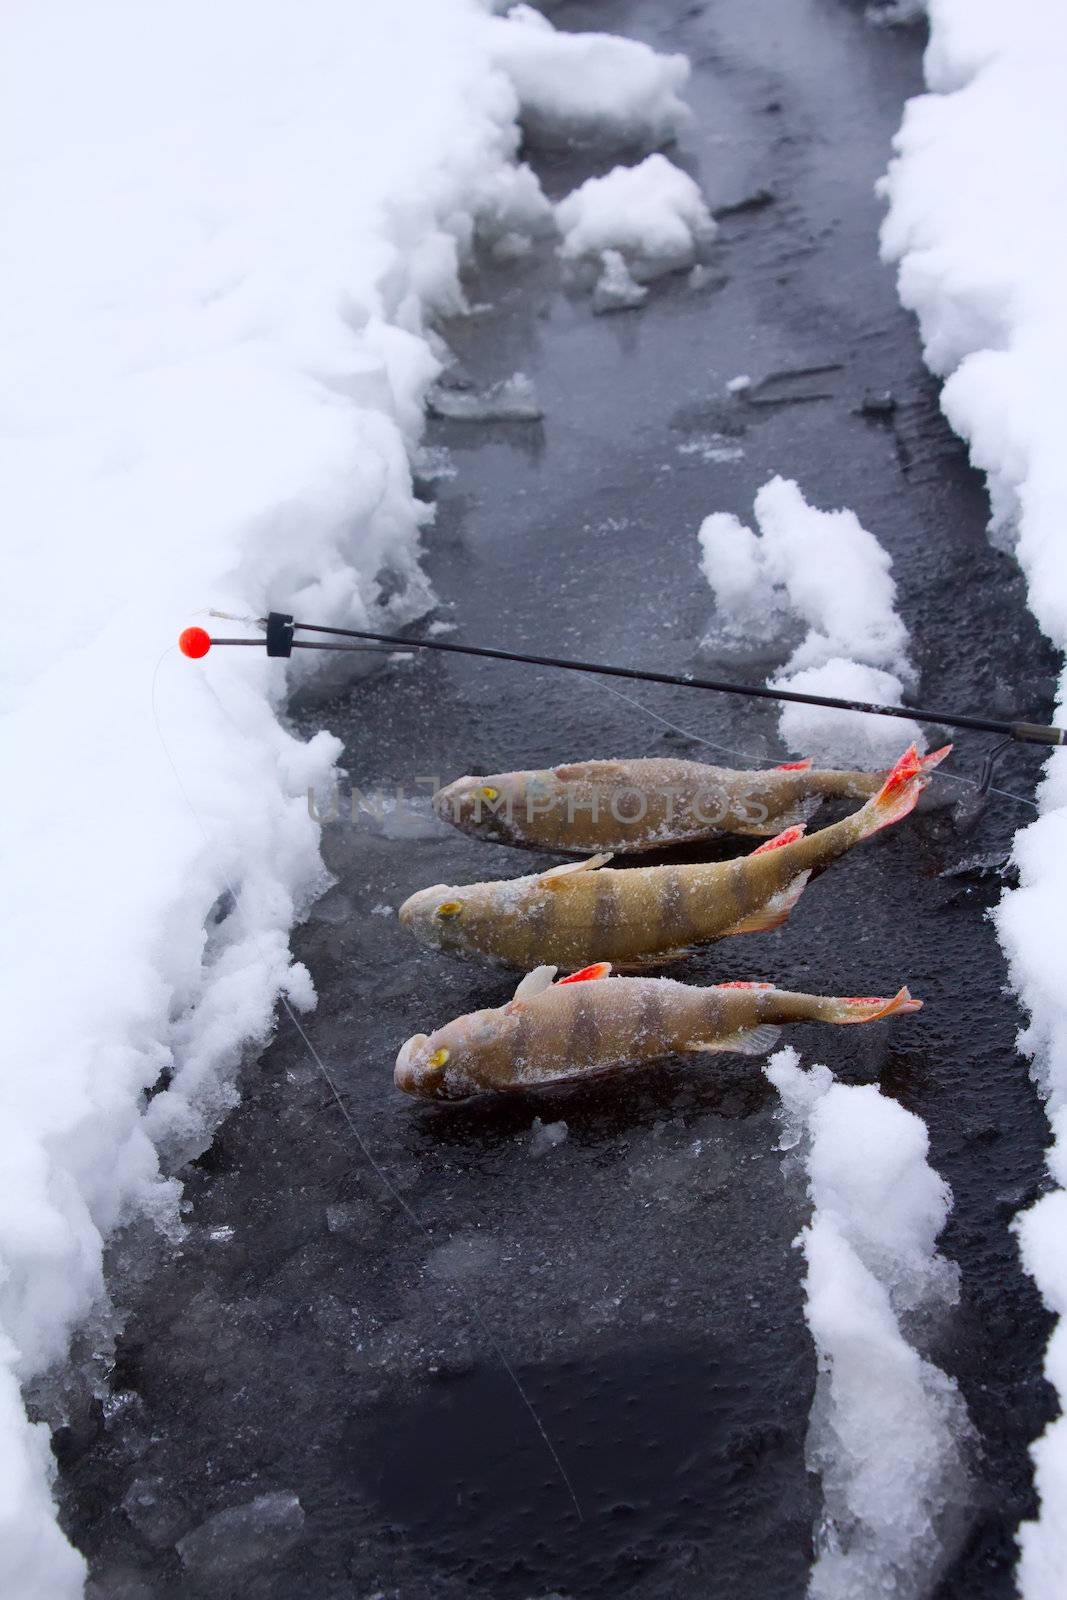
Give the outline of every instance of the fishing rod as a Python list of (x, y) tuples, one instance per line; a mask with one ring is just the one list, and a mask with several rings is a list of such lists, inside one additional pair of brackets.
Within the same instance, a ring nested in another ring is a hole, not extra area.
[[(997, 759), (1010, 744), (1067, 745), (1067, 730), (1055, 726), (951, 713), (908, 706), (897, 706), (710, 679), (689, 673), (678, 674), (438, 640), (422, 640), (375, 632), (296, 622), (292, 614), (271, 611), (265, 618), (255, 619), (255, 625), (266, 629), (262, 639), (212, 637), (204, 628), (187, 627), (179, 637), (179, 648), (189, 659), (201, 659), (213, 646), (265, 648), (268, 658), (289, 658), (294, 649), (363, 652), (383, 649), (424, 650), (520, 663), (582, 673), (650, 682), (771, 701), (797, 703), (857, 713), (894, 717), (966, 730), (1000, 734), (1000, 742), (986, 753), (978, 788), (981, 794), (988, 792)], [(339, 639), (363, 641), (357, 645), (295, 638), (296, 632), (331, 635)]]

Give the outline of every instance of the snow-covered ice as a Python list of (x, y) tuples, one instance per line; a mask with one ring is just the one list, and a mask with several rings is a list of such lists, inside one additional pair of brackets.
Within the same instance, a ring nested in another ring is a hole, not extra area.
[[(900, 705), (905, 685), (914, 681), (905, 626), (896, 609), (896, 592), (889, 555), (850, 509), (824, 511), (808, 504), (796, 482), (776, 476), (759, 490), (754, 505), (757, 534), (728, 512), (708, 515), (700, 528), (701, 567), (716, 600), (716, 625), (727, 642), (764, 643), (784, 636), (794, 647), (783, 669), (771, 678), (771, 686), (833, 697)], [(861, 715), (847, 711), (786, 704), (778, 724), (783, 742), (796, 753), (845, 765), (874, 765), (890, 760), (912, 741), (924, 748), (923, 734), (912, 720)]]
[(275, 0), (165, 0), (144, 15), (120, 0), (82, 8), (13, 0), (0, 76), (0, 173), (7, 237), (0, 277), (1, 451), (11, 604), (4, 630), (3, 744), (9, 758), (3, 963), (10, 993), (0, 1094), (0, 1591), (23, 1600), (65, 1600), (80, 1593), (84, 1566), (54, 1522), (47, 1430), (26, 1420), (19, 1385), (64, 1358), (71, 1329), (103, 1297), (102, 1256), (107, 1234), (138, 1213), (179, 1229), (178, 1190), (165, 1165), (203, 1147), (229, 1104), (243, 1050), (268, 1036), (278, 995), (305, 1009), (316, 1001), (309, 974), (290, 960), (289, 929), (325, 882), (307, 790), (329, 788), (339, 744), (326, 731), (304, 746), (279, 723), (285, 669), (251, 650), (186, 662), (167, 644), (212, 606), (253, 618), (275, 603), (349, 625), (399, 628), (433, 603), (418, 557), (431, 513), (411, 485), (428, 390), (442, 366), (430, 319), (466, 311), (459, 270), (478, 244), (512, 253), (552, 221), (533, 173), (517, 162), (520, 119), (658, 143), (679, 126), (686, 61), (599, 34), (565, 38), (531, 15), (493, 17), (475, 0), (399, 0), (386, 8)]
[(593, 32), (567, 33), (556, 31), (548, 19), (532, 7), (521, 3), (510, 10), (506, 19), (494, 23), (493, 57), (505, 68), (520, 98), (524, 125), (535, 136), (642, 144), (652, 148), (673, 140), (689, 118), (689, 111), (679, 96), (689, 76), (689, 64), (685, 55), (659, 55), (644, 43)]
[(607, 252), (621, 256), (630, 277), (640, 284), (692, 267), (700, 249), (714, 237), (716, 227), (696, 182), (658, 152), (634, 167), (618, 166), (601, 177), (590, 178), (555, 206), (555, 217), (562, 239), (558, 252), (564, 265), (575, 271), (599, 273), (602, 286), (608, 274)]
[(633, 278), (623, 254), (614, 248), (602, 252), (600, 274), (593, 288), (592, 309), (598, 314), (639, 308), (647, 300), (648, 290)]
[[(1012, 544), (1028, 583), (1029, 603), (1041, 627), (1058, 648), (1067, 650), (1067, 457), (1063, 445), (1064, 376), (1067, 371), (1067, 313), (1062, 266), (1067, 248), (1067, 101), (1063, 87), (1067, 15), (1041, 0), (1005, 7), (997, 0), (929, 0), (930, 40), (924, 63), (929, 93), (909, 102), (883, 189), (890, 206), (883, 230), (883, 253), (898, 263), (900, 297), (917, 313), (928, 365), (945, 378), (941, 408), (987, 477), (996, 539)], [(1014, 853), (1021, 883), (1002, 900), (995, 919), (1017, 992), (1031, 1020), (1020, 1045), (1032, 1056), (1053, 1131), (1049, 1167), (1058, 1184), (1067, 1185), (1067, 995), (1062, 978), (1067, 937), (1067, 753), (1052, 753), (1039, 794), (1042, 817), (1017, 835)], [(1026, 1600), (1050, 1600), (1060, 1595), (1067, 1564), (1067, 1418), (1061, 1416), (1033, 1448), (1040, 1517), (1021, 1528), (1019, 1582)], [(1051, 1308), (1062, 1318), (1067, 1309), (1067, 1241), (1061, 1192), (1042, 1197), (1018, 1222), (1023, 1258)], [(1067, 1411), (1067, 1337), (1061, 1320), (1047, 1350), (1046, 1371)], [(1067, 719), (1067, 679), (1059, 687), (1056, 721)]]
[(952, 1202), (948, 1187), (928, 1163), (928, 1134), (923, 1121), (872, 1086), (845, 1086), (822, 1065), (803, 1072), (795, 1049), (778, 1052), (764, 1070), (780, 1093), (784, 1149), (796, 1151), (803, 1163), (813, 1215), (799, 1238), (806, 1259), (805, 1314), (816, 1349), (818, 1373), (808, 1436), (808, 1465), (822, 1480), (823, 1512), (816, 1529), (816, 1558), (808, 1591), (813, 1600), (922, 1600), (932, 1592), (939, 1567), (960, 1531), (968, 1494), (966, 1455), (971, 1426), (955, 1384), (916, 1348), (917, 1330), (957, 1302), (959, 1273), (935, 1248)]

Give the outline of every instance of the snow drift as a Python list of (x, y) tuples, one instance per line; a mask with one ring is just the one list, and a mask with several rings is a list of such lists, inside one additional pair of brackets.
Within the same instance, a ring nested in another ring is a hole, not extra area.
[[(904, 303), (918, 314), (927, 364), (946, 379), (940, 403), (953, 428), (968, 441), (973, 462), (987, 474), (996, 538), (1011, 542), (1028, 581), (1030, 606), (1043, 630), (1060, 649), (1067, 649), (1067, 459), (1063, 447), (1063, 385), (1067, 362), (1067, 311), (1061, 274), (1067, 239), (1067, 107), (1062, 84), (1067, 25), (1063, 13), (1038, 0), (1006, 8), (996, 0), (929, 0), (931, 35), (924, 66), (930, 93), (909, 102), (883, 189), (890, 206), (883, 233), (883, 254), (899, 263), (899, 290)], [(1067, 1007), (1063, 979), (1067, 893), (1067, 753), (1056, 753), (1049, 760), (1039, 795), (1042, 817), (1015, 837), (1020, 887), (1006, 895), (995, 917), (1016, 988), (1031, 1021), (1020, 1046), (1033, 1057), (1036, 1080), (1046, 1098), (1053, 1136), (1048, 1165), (1058, 1184), (1067, 1185)], [(1033, 1449), (1041, 1517), (1021, 1530), (1020, 1584), (1027, 1600), (1051, 1600), (1060, 1593), (1067, 1564), (1067, 1419), (1060, 1417)], [(1022, 1256), (1054, 1312), (1067, 1311), (1067, 1237), (1063, 1230), (1064, 1195), (1052, 1193), (1018, 1220)], [(1049, 1344), (1046, 1372), (1067, 1407), (1065, 1331), (1062, 1321)], [(1057, 722), (1067, 718), (1067, 680), (1058, 695)], [(996, 225), (1010, 202), (1010, 225)]]
[[(796, 482), (776, 477), (763, 486), (753, 503), (758, 534), (728, 513), (712, 513), (700, 527), (701, 567), (716, 599), (716, 622), (727, 641), (793, 639), (795, 646), (782, 672), (770, 680), (770, 686), (835, 697), (901, 705), (904, 685), (914, 680), (906, 629), (895, 608), (896, 591), (888, 554), (850, 509), (824, 511), (807, 504)], [(874, 766), (890, 761), (912, 740), (925, 749), (924, 737), (914, 722), (799, 705), (784, 705), (778, 726), (784, 743), (796, 753), (843, 765)]]
[(516, 164), (520, 113), (660, 139), (677, 125), (686, 63), (604, 35), (564, 41), (543, 20), (492, 18), (473, 0), (404, 0), (376, 9), (329, 0), (160, 3), (148, 12), (124, 0), (83, 8), (15, 0), (0, 77), (0, 176), (7, 222), (0, 300), (4, 385), (0, 447), (9, 543), (2, 740), (10, 755), (3, 962), (10, 993), (0, 1097), (0, 1590), (20, 1600), (62, 1600), (80, 1592), (84, 1565), (55, 1526), (46, 1431), (26, 1421), (18, 1386), (63, 1358), (71, 1329), (103, 1295), (102, 1252), (108, 1232), (139, 1213), (176, 1228), (178, 1191), (164, 1167), (202, 1147), (234, 1094), (241, 1052), (267, 1036), (277, 995), (314, 1005), (310, 976), (290, 960), (289, 929), (320, 885), (318, 835), (304, 796), (328, 783), (339, 745), (325, 732), (304, 746), (279, 724), (284, 669), (249, 650), (185, 663), (167, 643), (210, 605), (257, 617), (273, 602), (355, 625), (403, 625), (428, 605), (418, 542), (430, 513), (413, 495), (409, 464), (438, 362), (426, 333), (429, 317), (465, 307), (458, 269), (476, 245), (550, 226), (550, 210), (531, 172)]
[(952, 1201), (947, 1185), (929, 1165), (926, 1125), (873, 1086), (840, 1085), (824, 1065), (802, 1072), (794, 1049), (777, 1052), (765, 1070), (781, 1097), (785, 1149), (799, 1147), (813, 1210), (799, 1241), (806, 1259), (806, 1318), (816, 1347), (818, 1374), (808, 1438), (808, 1466), (821, 1477), (825, 1511), (816, 1530), (816, 1558), (808, 1591), (813, 1600), (919, 1600), (931, 1590), (968, 1496), (964, 1452), (970, 1429), (965, 1408), (953, 1382), (914, 1347), (908, 1324), (957, 1302), (959, 1273), (935, 1249)]

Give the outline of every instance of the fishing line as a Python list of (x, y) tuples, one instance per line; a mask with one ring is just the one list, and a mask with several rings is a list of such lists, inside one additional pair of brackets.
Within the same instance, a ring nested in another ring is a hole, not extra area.
[[(278, 999), (326, 1085), (362, 1155), (392, 1200), (432, 1247), (435, 1243), (433, 1235), (393, 1183), (375, 1157), (359, 1130), (330, 1072), (299, 1019), (284, 990), (279, 988)], [(447, 1283), (449, 1291), (478, 1327), (521, 1400), (552, 1460), (581, 1523), (585, 1518), (579, 1499), (559, 1454), (515, 1370), (473, 1299), (460, 1297), (460, 1291), (453, 1283)], [(202, 817), (187, 790), (160, 725), (157, 702), (157, 685), (160, 668), (175, 647), (170, 645), (160, 656), (153, 672), (151, 687), (151, 710), (156, 733), (181, 794), (203, 837), (209, 853), (217, 853)], [(257, 941), (259, 932), (248, 924), (242, 903), (224, 868), (219, 866), (220, 877), (247, 929)], [(204, 684), (224, 717), (237, 733), (241, 732), (210, 682), (204, 678)]]
[[(594, 680), (599, 688), (632, 706), (673, 731), (706, 747), (754, 763), (774, 768), (777, 764), (774, 759), (748, 752), (743, 752), (710, 740), (669, 720), (634, 698), (599, 680)], [(930, 775), (936, 780), (944, 779), (976, 788), (980, 787), (978, 781), (941, 767)], [(1009, 799), (1040, 812), (1040, 807), (1033, 799), (1017, 795), (991, 785), (987, 792)]]

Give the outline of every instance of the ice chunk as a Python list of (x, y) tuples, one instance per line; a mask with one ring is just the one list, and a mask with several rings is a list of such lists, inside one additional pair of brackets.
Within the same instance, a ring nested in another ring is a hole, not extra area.
[(664, 274), (688, 269), (694, 264), (698, 250), (712, 239), (717, 229), (695, 181), (660, 154), (653, 154), (635, 167), (618, 166), (604, 176), (589, 179), (556, 206), (556, 221), (563, 239), (558, 251), (564, 264), (576, 268), (587, 262), (601, 263), (605, 251), (618, 251), (635, 280), (647, 283)]
[(531, 1127), (529, 1139), (529, 1153), (532, 1158), (538, 1158), (557, 1148), (567, 1140), (569, 1130), (566, 1121), (562, 1120), (545, 1124), (540, 1117), (536, 1117)]
[(184, 1567), (200, 1582), (230, 1578), (258, 1565), (279, 1559), (297, 1544), (304, 1534), (305, 1514), (298, 1498), (293, 1492), (276, 1491), (263, 1494), (244, 1504), (222, 1510), (177, 1541), (177, 1549)]
[(621, 253), (614, 249), (603, 251), (601, 274), (594, 287), (591, 307), (596, 314), (639, 308), (646, 300), (648, 291), (634, 280)]
[(673, 139), (690, 115), (678, 96), (689, 75), (689, 63), (682, 54), (662, 56), (643, 43), (594, 32), (558, 32), (541, 13), (522, 3), (513, 7), (505, 19), (491, 20), (493, 54), (512, 81), (519, 98), (523, 120), (529, 132), (540, 137), (640, 143), (653, 147)]
[(532, 421), (541, 419), (544, 415), (532, 380), (520, 371), (507, 378), (499, 381), (482, 390), (450, 388), (437, 384), (428, 392), (427, 405), (433, 415), (454, 420), (481, 422), (514, 421)]
[(186, 1507), (161, 1477), (138, 1477), (131, 1484), (121, 1502), (123, 1512), (146, 1544), (155, 1549), (167, 1548), (174, 1543), (184, 1528), (188, 1527), (190, 1519)]
[(928, 1163), (928, 1134), (923, 1122), (872, 1086), (839, 1085), (824, 1066), (805, 1074), (793, 1049), (777, 1053), (764, 1070), (782, 1097), (786, 1148), (801, 1144), (813, 1211), (800, 1239), (806, 1260), (805, 1314), (817, 1351), (818, 1375), (808, 1434), (808, 1465), (821, 1477), (824, 1509), (815, 1532), (816, 1560), (807, 1591), (813, 1600), (926, 1599), (960, 1534), (970, 1490), (965, 1457), (971, 1429), (957, 1386), (908, 1340), (915, 1312), (945, 1311), (958, 1298), (958, 1272), (935, 1248), (952, 1200), (948, 1187)]
[(458, 1234), (434, 1250), (427, 1259), (426, 1270), (430, 1276), (445, 1282), (466, 1282), (493, 1270), (500, 1260), (500, 1248), (494, 1239), (478, 1234)]

